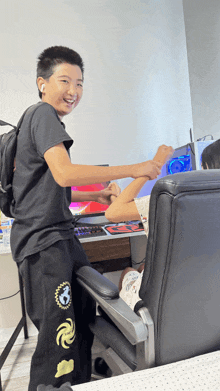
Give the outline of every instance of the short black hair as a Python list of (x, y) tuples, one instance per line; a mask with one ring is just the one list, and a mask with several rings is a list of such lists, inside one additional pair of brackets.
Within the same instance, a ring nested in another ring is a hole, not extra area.
[(220, 169), (220, 139), (212, 143), (205, 148), (202, 153), (202, 165), (203, 169)]
[[(39, 55), (37, 65), (37, 77), (43, 77), (47, 81), (54, 72), (54, 67), (59, 64), (66, 63), (73, 65), (78, 65), (81, 70), (83, 76), (84, 72), (84, 66), (83, 61), (81, 57), (78, 53), (73, 50), (63, 46), (54, 46), (46, 49)], [(39, 97), (42, 98), (42, 94), (39, 90)]]

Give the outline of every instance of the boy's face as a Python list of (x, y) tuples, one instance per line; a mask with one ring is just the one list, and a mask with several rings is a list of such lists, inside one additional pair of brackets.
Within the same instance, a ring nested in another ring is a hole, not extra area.
[(42, 101), (48, 103), (53, 106), (59, 115), (60, 119), (64, 116), (70, 113), (78, 104), (82, 96), (83, 90), (83, 85), (82, 74), (81, 69), (76, 65), (72, 65), (67, 63), (63, 63), (58, 65), (54, 68), (54, 73), (47, 81), (42, 78), (38, 78), (38, 86), (41, 91), (43, 84), (42, 97)]

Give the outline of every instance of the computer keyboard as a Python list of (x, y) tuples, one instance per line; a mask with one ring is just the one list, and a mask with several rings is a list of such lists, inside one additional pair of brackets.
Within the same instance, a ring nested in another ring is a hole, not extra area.
[(87, 238), (101, 236), (107, 235), (102, 226), (97, 225), (95, 226), (78, 226), (74, 228), (74, 234), (79, 238)]

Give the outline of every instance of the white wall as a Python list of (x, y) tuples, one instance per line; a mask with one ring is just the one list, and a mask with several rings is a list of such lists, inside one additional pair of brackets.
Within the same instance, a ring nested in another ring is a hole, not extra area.
[(220, 138), (220, 69), (219, 65), (220, 61), (220, 4), (219, 0), (183, 0), (183, 4), (185, 20), (189, 70), (192, 105), (194, 134), (195, 140), (211, 133), (215, 139)]
[[(65, 119), (68, 130), (76, 142), (71, 153), (73, 162), (88, 164), (102, 164), (107, 163), (111, 165), (135, 163), (151, 158), (160, 143), (172, 144), (174, 148), (183, 145), (189, 141), (189, 130), (192, 125), (192, 118), (182, 0), (96, 0), (71, 1), (42, 0), (9, 0), (0, 4), (1, 23), (0, 30), (2, 60), (0, 64), (0, 118), (11, 123), (16, 123), (24, 109), (38, 100), (35, 78), (36, 59), (40, 52), (48, 46), (62, 44), (73, 48), (81, 54), (85, 62), (85, 75), (84, 98), (74, 113)], [(122, 188), (130, 181), (119, 181)]]
[[(72, 151), (72, 161), (81, 164), (99, 164), (108, 163), (112, 165), (136, 163), (151, 158), (160, 144), (167, 143), (177, 147), (189, 142), (189, 130), (192, 125), (192, 118), (182, 0), (84, 0), (80, 1), (66, 0), (3, 0), (0, 4), (1, 21), (0, 26), (0, 119), (16, 124), (26, 107), (38, 101), (38, 97), (35, 78), (36, 58), (46, 47), (56, 45), (66, 45), (78, 51), (85, 61), (85, 73), (84, 97), (74, 113), (65, 119), (67, 129), (75, 141)], [(3, 262), (0, 257), (0, 287), (3, 276), (2, 272)], [(18, 278), (16, 274), (9, 274), (10, 280)], [(121, 186), (125, 186), (126, 181), (121, 181)], [(2, 290), (0, 298), (6, 293)]]
[(129, 0), (92, 0), (74, 1), (40, 0), (2, 1), (0, 6), (1, 22), (0, 27), (1, 51), (0, 74), (0, 118), (9, 122), (16, 123), (23, 110), (29, 105), (35, 103), (38, 99), (35, 81), (36, 57), (46, 47), (59, 44), (66, 45), (78, 51), (85, 61), (85, 77), (84, 96), (75, 113), (66, 118), (67, 129), (75, 139), (75, 145), (72, 151), (73, 162), (92, 164), (110, 163), (114, 165), (140, 161), (148, 158), (160, 143), (167, 143), (178, 147), (189, 140), (189, 129), (192, 123), (184, 23), (181, 0)]

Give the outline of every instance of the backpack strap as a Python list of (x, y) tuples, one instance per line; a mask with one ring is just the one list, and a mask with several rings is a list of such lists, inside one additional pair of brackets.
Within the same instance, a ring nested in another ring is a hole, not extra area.
[(21, 125), (25, 116), (26, 112), (33, 107), (36, 106), (35, 109), (32, 114), (32, 116), (40, 105), (44, 104), (44, 102), (40, 102), (37, 104), (31, 105), (31, 106), (27, 108), (21, 117), (16, 127), (14, 127), (14, 128), (16, 132), (16, 134), (17, 136), (20, 130)]
[(18, 122), (18, 123), (15, 129), (16, 133), (17, 136), (20, 130), (20, 128), (26, 113), (32, 106), (31, 106), (27, 108), (23, 114)]

